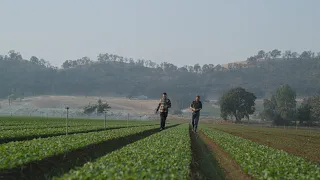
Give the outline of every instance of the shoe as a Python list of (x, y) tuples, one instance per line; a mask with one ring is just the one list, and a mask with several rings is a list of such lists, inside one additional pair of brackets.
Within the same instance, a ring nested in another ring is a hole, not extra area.
[(164, 130), (162, 129), (164, 128), (160, 128), (160, 131)]

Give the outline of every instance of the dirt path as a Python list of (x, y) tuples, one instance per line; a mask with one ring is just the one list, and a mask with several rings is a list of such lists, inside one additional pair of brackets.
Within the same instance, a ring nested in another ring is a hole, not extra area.
[(191, 140), (192, 157), (192, 161), (190, 165), (190, 170), (191, 170), (189, 179), (194, 180), (206, 180), (206, 179), (210, 180), (214, 179), (215, 180), (220, 180), (225, 179), (224, 177), (223, 170), (219, 167), (218, 163), (213, 154), (205, 144), (199, 136), (198, 136), (193, 132), (192, 132), (190, 128), (189, 133)]
[(229, 156), (229, 154), (224, 151), (213, 141), (209, 138), (202, 132), (200, 130), (199, 135), (199, 137), (205, 142), (210, 150), (214, 153), (217, 160), (219, 164), (219, 166), (223, 168), (225, 177), (226, 179), (235, 180), (251, 180), (252, 178), (241, 170), (240, 166)]

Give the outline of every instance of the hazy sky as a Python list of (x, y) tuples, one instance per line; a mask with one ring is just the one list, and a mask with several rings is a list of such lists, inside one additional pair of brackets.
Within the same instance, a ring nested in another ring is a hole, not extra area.
[(165, 61), (180, 65), (200, 63), (223, 64), (229, 62), (245, 60), (249, 56), (261, 49), (269, 51), (275, 48), (282, 50), (288, 49), (300, 52), (304, 50), (320, 51), (320, 0), (314, 0), (176, 0), (54, 0), (50, 1), (38, 0), (0, 0), (0, 54), (5, 54), (12, 49), (19, 52), (28, 60), (32, 54), (49, 61), (53, 64), (59, 66), (67, 59), (76, 59), (87, 56), (93, 59), (100, 53), (112, 53), (127, 57), (149, 59), (159, 63)]

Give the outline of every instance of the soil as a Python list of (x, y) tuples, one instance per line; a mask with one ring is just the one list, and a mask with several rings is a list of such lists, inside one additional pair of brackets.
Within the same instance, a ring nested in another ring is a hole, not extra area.
[(220, 167), (222, 167), (224, 170), (224, 174), (226, 179), (235, 180), (248, 180), (252, 179), (252, 177), (243, 172), (241, 168), (229, 155), (229, 154), (224, 151), (213, 141), (209, 138), (202, 132), (200, 130), (199, 135), (204, 141), (212, 152), (216, 155), (215, 156), (219, 163)]

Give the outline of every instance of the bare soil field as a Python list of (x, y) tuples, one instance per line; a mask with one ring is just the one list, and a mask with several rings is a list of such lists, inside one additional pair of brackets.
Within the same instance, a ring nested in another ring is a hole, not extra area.
[(274, 148), (283, 150), (288, 152), (305, 158), (306, 159), (319, 163), (320, 161), (320, 130), (298, 129), (268, 128), (264, 127), (256, 127), (243, 125), (227, 124), (224, 125), (220, 124), (216, 124), (212, 125), (206, 124), (206, 125), (215, 129), (223, 131), (229, 133), (233, 135), (242, 137)]
[[(38, 108), (65, 108), (63, 107), (68, 106), (71, 108), (77, 109), (82, 108), (87, 105), (97, 103), (99, 97), (103, 101), (107, 101), (111, 107), (113, 112), (123, 112), (143, 114), (152, 114), (157, 105), (158, 100), (132, 100), (125, 98), (102, 97), (68, 96), (37, 96), (33, 97), (27, 97), (20, 101), (18, 100), (13, 102), (13, 105), (20, 105), (27, 104), (33, 107)], [(4, 105), (8, 105), (8, 100), (1, 100), (0, 104)]]

